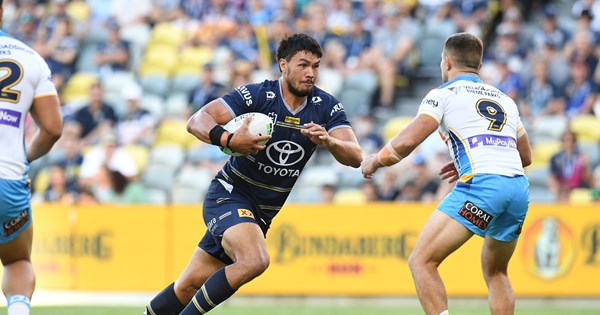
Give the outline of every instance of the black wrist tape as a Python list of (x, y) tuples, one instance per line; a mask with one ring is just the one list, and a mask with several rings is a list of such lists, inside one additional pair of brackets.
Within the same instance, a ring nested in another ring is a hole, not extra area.
[(234, 134), (235, 133), (230, 133), (227, 138), (226, 142), (226, 146), (225, 147), (229, 149), (231, 149), (230, 147), (230, 143), (232, 138)]
[(221, 146), (221, 138), (222, 134), (227, 131), (222, 127), (223, 126), (217, 124), (217, 125), (210, 130), (209, 134), (209, 138), (212, 144), (214, 145)]

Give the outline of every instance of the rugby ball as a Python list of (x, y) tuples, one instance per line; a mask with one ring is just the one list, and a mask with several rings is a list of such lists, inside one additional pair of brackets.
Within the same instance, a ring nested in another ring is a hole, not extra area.
[[(252, 116), (252, 120), (249, 126), (249, 133), (256, 136), (271, 135), (273, 130), (273, 122), (270, 117), (262, 113), (258, 112), (248, 112), (235, 117), (225, 125), (222, 127), (229, 132), (233, 133), (243, 125), (245, 120)], [(223, 152), (229, 155), (236, 156), (242, 156), (242, 154), (235, 152), (228, 148), (222, 148)], [(265, 144), (267, 140), (258, 142), (261, 144)]]

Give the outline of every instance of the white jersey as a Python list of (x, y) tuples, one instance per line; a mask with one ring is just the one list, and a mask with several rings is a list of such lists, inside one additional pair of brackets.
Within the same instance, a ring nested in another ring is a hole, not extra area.
[(517, 139), (525, 133), (516, 104), (512, 99), (494, 87), (484, 83), (476, 75), (462, 75), (429, 92), (422, 102), (419, 108), (419, 114), (425, 114), (431, 116), (440, 123), (439, 132), (446, 143), (462, 180), (467, 179), (473, 175), (483, 173), (510, 176), (524, 175), (524, 171), (517, 147)]
[(0, 31), (0, 179), (11, 180), (21, 180), (27, 176), (28, 164), (26, 157), (24, 134), (25, 122), (34, 98), (44, 96), (57, 94), (56, 89), (51, 79), (51, 73), (48, 66), (41, 56), (25, 44), (11, 37), (4, 32)]

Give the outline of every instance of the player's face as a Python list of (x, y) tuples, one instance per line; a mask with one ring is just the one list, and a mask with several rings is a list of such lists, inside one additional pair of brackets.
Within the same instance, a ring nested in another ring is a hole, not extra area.
[(284, 61), (283, 72), (284, 78), (286, 82), (288, 90), (293, 94), (300, 97), (305, 97), (310, 93), (317, 79), (319, 70), (320, 60), (316, 55), (306, 51), (297, 52), (291, 59), (289, 63)]

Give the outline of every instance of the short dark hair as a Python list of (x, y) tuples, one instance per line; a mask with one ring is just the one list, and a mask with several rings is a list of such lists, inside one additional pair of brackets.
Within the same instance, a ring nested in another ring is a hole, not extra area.
[(461, 68), (462, 67), (478, 71), (482, 61), (483, 49), (483, 42), (476, 36), (469, 33), (463, 32), (461, 33), (457, 33), (450, 36), (446, 39), (444, 47), (444, 54), (450, 57), (455, 62), (457, 67)]
[(278, 49), (276, 54), (277, 60), (284, 59), (289, 62), (293, 56), (297, 53), (303, 51), (307, 51), (321, 58), (323, 54), (323, 50), (321, 46), (318, 41), (309, 35), (304, 33), (294, 33), (284, 37), (280, 42)]

